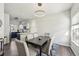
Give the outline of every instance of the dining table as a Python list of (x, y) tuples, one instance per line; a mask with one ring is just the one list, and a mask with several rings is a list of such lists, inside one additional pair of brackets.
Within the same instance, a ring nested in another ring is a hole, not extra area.
[(31, 44), (37, 46), (38, 47), (40, 52), (39, 53), (38, 55), (41, 56), (42, 54), (42, 48), (46, 43), (49, 38), (48, 36), (39, 36), (34, 38), (33, 38), (29, 40), (26, 40), (27, 44)]

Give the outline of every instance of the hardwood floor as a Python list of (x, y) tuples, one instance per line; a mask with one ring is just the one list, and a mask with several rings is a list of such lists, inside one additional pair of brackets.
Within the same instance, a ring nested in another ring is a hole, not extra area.
[[(75, 56), (75, 54), (73, 52), (70, 47), (60, 45), (56, 44), (54, 44), (53, 47), (52, 54), (56, 56)], [(53, 53), (53, 51), (54, 51), (54, 52)]]
[[(52, 56), (75, 56), (70, 47), (62, 46), (63, 45), (54, 44), (53, 47), (52, 52)], [(11, 48), (10, 48), (12, 45), (13, 48), (14, 49), (16, 48), (14, 44), (14, 43), (11, 45), (9, 44), (5, 45), (4, 48), (4, 56), (12, 56), (11, 53)], [(14, 51), (16, 57), (17, 55), (18, 57), (17, 51), (15, 50)]]

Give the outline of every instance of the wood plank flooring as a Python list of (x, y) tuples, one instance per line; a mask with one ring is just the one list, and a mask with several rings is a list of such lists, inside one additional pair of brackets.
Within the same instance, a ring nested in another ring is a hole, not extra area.
[[(70, 47), (60, 45), (56, 44), (54, 44), (53, 47), (52, 54), (55, 56), (75, 56), (75, 55), (71, 49)], [(54, 52), (53, 53), (53, 51), (54, 51)]]
[[(70, 47), (62, 46), (63, 45), (54, 44), (53, 47), (52, 52), (52, 56), (75, 56), (73, 52)], [(15, 48), (14, 42), (12, 45), (8, 44), (4, 46), (4, 53), (5, 51), (4, 56), (12, 56), (11, 53), (11, 46), (12, 46), (14, 50)], [(14, 51), (16, 57), (17, 56), (18, 56), (16, 51)]]

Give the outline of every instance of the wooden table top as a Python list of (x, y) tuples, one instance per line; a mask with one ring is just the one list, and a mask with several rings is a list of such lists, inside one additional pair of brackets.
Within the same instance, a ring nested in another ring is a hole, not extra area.
[[(46, 36), (39, 36), (37, 37), (26, 41), (26, 42), (38, 45), (39, 46), (41, 46), (50, 38)], [(39, 41), (39, 39), (40, 39), (40, 40)]]

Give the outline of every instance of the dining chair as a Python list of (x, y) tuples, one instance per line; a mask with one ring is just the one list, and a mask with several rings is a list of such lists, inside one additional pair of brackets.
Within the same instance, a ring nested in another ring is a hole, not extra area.
[(42, 47), (42, 53), (44, 53), (49, 56), (52, 55), (51, 50), (52, 50), (52, 46), (54, 42), (55, 37), (48, 39), (47, 43)]
[(37, 32), (34, 32), (33, 34), (33, 38), (38, 37), (39, 36)]
[[(27, 34), (26, 38), (24, 39), (28, 40), (32, 39), (39, 36), (38, 35), (35, 31), (35, 33), (31, 33)], [(37, 49), (35, 45), (28, 44), (28, 48), (29, 46), (32, 50), (33, 49), (37, 51)]]
[(3, 56), (4, 55), (3, 51), (0, 51), (0, 56)]
[(19, 56), (29, 56), (29, 52), (26, 42), (22, 41), (15, 39), (17, 40), (15, 40), (18, 53)]
[(17, 40), (15, 41), (16, 43), (19, 56), (36, 56), (37, 54), (37, 52), (31, 48), (29, 47), (28, 47), (26, 42), (15, 39)]
[(33, 38), (33, 33), (28, 33), (26, 36), (26, 40), (29, 40)]
[(50, 36), (50, 33), (44, 33), (44, 36)]

